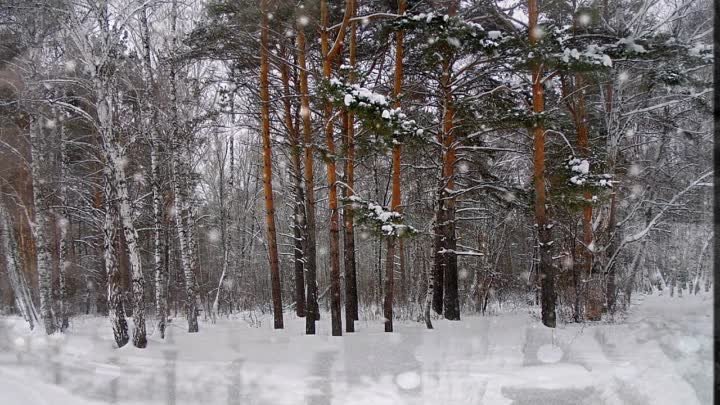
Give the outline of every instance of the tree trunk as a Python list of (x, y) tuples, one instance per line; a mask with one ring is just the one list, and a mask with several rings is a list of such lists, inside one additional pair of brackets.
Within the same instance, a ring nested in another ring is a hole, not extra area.
[[(304, 192), (302, 183), (301, 150), (299, 136), (292, 119), (288, 63), (280, 62), (280, 69), (283, 88), (283, 96), (284, 118), (290, 144), (291, 175), (293, 183), (293, 195), (294, 199), (292, 227), (293, 231), (293, 239), (295, 291), (295, 306), (297, 317), (305, 317), (305, 295), (304, 266), (306, 246), (306, 240), (304, 236), (305, 212)], [(283, 41), (281, 45), (284, 59), (288, 57)]]
[(443, 190), (444, 182), (441, 177), (438, 189), (437, 205), (435, 214), (433, 232), (434, 230), (433, 243), (433, 266), (432, 270), (434, 282), (432, 284), (432, 308), (438, 314), (443, 314), (444, 290), (444, 278), (446, 263), (443, 252), (446, 246), (446, 239), (444, 235), (445, 213), (445, 206), (443, 198)]
[(69, 327), (68, 310), (67, 306), (66, 271), (69, 266), (68, 249), (68, 228), (69, 224), (67, 212), (67, 184), (69, 180), (67, 176), (67, 156), (64, 124), (59, 122), (60, 173), (60, 191), (59, 196), (60, 214), (57, 221), (60, 233), (59, 237), (58, 258), (58, 273), (59, 289), (58, 293), (60, 325), (60, 331), (63, 332)]
[(15, 300), (15, 304), (22, 317), (27, 321), (32, 331), (38, 322), (38, 317), (27, 282), (23, 274), (18, 253), (18, 249), (8, 212), (0, 199), (0, 248), (4, 254), (5, 258), (5, 263), (9, 281)]
[(142, 118), (145, 127), (148, 131), (150, 140), (151, 180), (153, 203), (153, 247), (156, 315), (160, 337), (164, 339), (167, 320), (167, 301), (166, 280), (167, 276), (163, 260), (164, 243), (163, 230), (163, 206), (159, 162), (159, 141), (157, 137), (157, 133), (154, 129), (157, 122), (157, 117), (150, 103), (151, 91), (154, 87), (152, 75), (150, 34), (147, 18), (147, 5), (142, 9), (141, 18), (143, 49), (143, 77), (145, 84), (145, 99), (143, 105)]
[(398, 302), (401, 308), (406, 306), (408, 294), (410, 289), (408, 285), (408, 281), (406, 273), (406, 261), (404, 243), (404, 239), (400, 238), (398, 241), (399, 270), (400, 276), (400, 284), (398, 290)]
[(298, 22), (297, 33), (297, 45), (300, 85), (301, 110), (300, 114), (303, 122), (303, 135), (305, 155), (304, 167), (306, 230), (307, 257), (305, 261), (306, 271), (306, 301), (306, 334), (315, 334), (315, 322), (319, 320), (318, 295), (316, 263), (316, 230), (315, 211), (313, 142), (312, 135), (311, 116), (306, 58), (306, 49), (304, 27)]
[(700, 291), (701, 287), (701, 283), (703, 276), (706, 272), (703, 268), (703, 260), (706, 252), (713, 241), (714, 237), (714, 233), (711, 232), (709, 236), (704, 243), (698, 256), (698, 262), (696, 271), (694, 277), (690, 286), (689, 294), (697, 295)]
[(432, 321), (431, 316), (431, 309), (433, 302), (434, 291), (434, 287), (435, 267), (428, 267), (427, 272), (427, 289), (425, 294), (424, 305), (424, 319), (427, 329), (433, 329)]
[[(117, 146), (111, 145), (114, 141), (109, 141), (107, 158), (111, 160), (107, 163), (113, 166), (115, 184), (118, 200), (119, 212), (130, 261), (132, 292), (133, 321), (134, 325), (133, 334), (133, 343), (135, 347), (144, 348), (147, 344), (144, 314), (144, 277), (142, 271), (142, 265), (138, 242), (138, 234), (134, 225), (130, 199), (124, 167), (126, 158), (118, 153)], [(107, 126), (103, 125), (103, 129), (109, 128), (110, 122)], [(112, 135), (107, 134), (108, 138), (112, 139)]]
[[(617, 288), (616, 281), (616, 266), (612, 264), (608, 270), (607, 279), (606, 294), (607, 308), (610, 314), (614, 314), (616, 309)], [(613, 191), (611, 197), (610, 210), (608, 222), (608, 233), (613, 238), (609, 244), (608, 251), (614, 254), (617, 244), (616, 226), (617, 222), (617, 191)], [(597, 290), (590, 292), (593, 294), (602, 296), (602, 292), (599, 286), (593, 286)], [(595, 305), (602, 307), (602, 302), (594, 302)], [(600, 320), (599, 314), (596, 319), (587, 318), (591, 320)]]
[[(449, 320), (460, 320), (459, 308), (458, 275), (456, 249), (455, 218), (456, 200), (452, 193), (454, 188), (454, 173), (456, 161), (455, 121), (455, 111), (453, 103), (452, 74), (452, 55), (443, 60), (442, 73), (440, 83), (443, 99), (443, 118), (442, 143), (443, 147), (442, 182), (439, 197), (444, 200), (443, 207), (442, 224), (445, 253), (441, 256), (444, 264), (443, 287), (443, 316)], [(456, 15), (457, 3), (451, 0), (448, 11), (448, 15), (452, 16)]]
[[(357, 280), (355, 253), (354, 226), (354, 211), (351, 203), (346, 202), (343, 208), (344, 232), (344, 245), (343, 252), (344, 256), (345, 290), (346, 332), (354, 332), (354, 321), (358, 321), (358, 303)], [(355, 155), (354, 132), (354, 113), (345, 109), (343, 113), (343, 124), (344, 128), (343, 147), (346, 152), (346, 156), (344, 172), (346, 187), (343, 187), (343, 196), (346, 201), (354, 194), (354, 162)], [(352, 22), (350, 26), (349, 55), (349, 61), (351, 72), (349, 76), (349, 83), (355, 83), (354, 69), (356, 65), (357, 37), (357, 22)], [(353, 10), (353, 17), (357, 11)]]
[[(592, 245), (593, 241), (592, 222), (592, 207), (591, 202), (592, 196), (590, 192), (586, 191), (583, 196), (585, 203), (582, 216), (583, 242), (584, 245), (581, 264), (583, 276), (586, 285), (585, 310), (585, 318), (591, 321), (600, 321), (602, 313), (602, 289), (600, 284), (601, 280), (598, 274), (592, 275), (593, 261), (593, 256)], [(586, 158), (590, 157), (591, 153), (588, 134), (588, 121), (586, 109), (584, 83), (583, 76), (579, 73), (575, 75), (574, 95), (577, 99), (574, 116), (577, 135), (577, 144), (582, 156)]]
[[(393, 326), (394, 275), (395, 247), (396, 236), (392, 235), (387, 238), (387, 253), (386, 260), (384, 314), (385, 322), (385, 332), (393, 332)], [(401, 145), (397, 142), (393, 142), (392, 157), (392, 185), (391, 210), (396, 212), (400, 211), (401, 197), (400, 181), (401, 175)], [(403, 77), (403, 38), (404, 34), (402, 30), (397, 30), (396, 35), (395, 72), (393, 94), (395, 101), (395, 108), (400, 108), (400, 97), (402, 89)], [(404, 0), (398, 0), (398, 14), (403, 15), (405, 11), (406, 5)]]
[(115, 250), (115, 241), (117, 237), (117, 228), (118, 218), (116, 204), (115, 200), (116, 196), (114, 185), (114, 176), (112, 167), (107, 166), (104, 170), (105, 193), (105, 218), (103, 230), (104, 240), (104, 258), (107, 277), (108, 299), (108, 314), (111, 324), (115, 341), (118, 347), (123, 347), (129, 340), (127, 323), (125, 317), (122, 299), (120, 274), (117, 262), (117, 254)]
[[(533, 125), (532, 132), (534, 143), (534, 153), (533, 157), (534, 169), (533, 175), (535, 196), (534, 200), (535, 210), (535, 220), (537, 229), (540, 252), (539, 274), (541, 287), (541, 313), (542, 321), (545, 326), (554, 328), (556, 324), (555, 306), (556, 302), (555, 277), (551, 254), (551, 236), (550, 229), (547, 225), (546, 210), (545, 173), (545, 154), (544, 125), (538, 120)], [(532, 65), (532, 85), (533, 113), (537, 115), (544, 111), (544, 90), (542, 80), (542, 64), (535, 61)], [(528, 0), (529, 28), (531, 45), (535, 46), (539, 38), (538, 17), (539, 13), (537, 0)]]
[[(332, 336), (342, 336), (341, 301), (339, 235), (339, 214), (337, 190), (335, 145), (334, 141), (333, 120), (333, 108), (330, 101), (326, 99), (324, 107), (324, 124), (327, 148), (326, 164), (328, 176), (329, 195), (328, 200), (330, 215), (330, 292)], [(322, 0), (320, 5), (321, 17), (321, 47), (323, 59), (323, 76), (325, 80), (330, 80), (332, 72), (332, 64), (341, 46), (354, 4), (353, 0), (347, 0), (343, 22), (334, 45), (330, 48), (328, 35), (329, 15), (327, 0)]]
[(34, 223), (32, 230), (35, 241), (40, 303), (40, 311), (46, 333), (51, 334), (55, 332), (55, 324), (52, 312), (52, 291), (50, 253), (47, 238), (47, 210), (45, 198), (46, 188), (42, 187), (44, 171), (41, 166), (45, 160), (45, 135), (42, 130), (42, 124), (37, 117), (31, 117), (30, 126), (31, 163), (32, 179)]
[[(172, 122), (171, 142), (173, 142), (171, 167), (174, 198), (175, 221), (178, 234), (179, 248), (186, 292), (185, 303), (185, 309), (188, 322), (188, 333), (194, 333), (199, 331), (197, 301), (197, 293), (194, 267), (192, 239), (192, 218), (188, 210), (189, 206), (186, 194), (189, 188), (189, 156), (185, 156), (181, 138), (184, 137), (179, 128), (179, 119), (175, 63), (171, 63), (169, 72), (170, 92), (170, 103)], [(171, 24), (172, 46), (174, 53), (177, 49), (177, 34), (176, 30), (177, 18), (177, 1), (173, 0), (171, 11)]]
[(272, 183), (272, 162), (270, 132), (270, 110), (269, 87), (269, 37), (268, 0), (261, 0), (262, 21), (261, 34), (261, 55), (260, 78), (260, 87), (263, 154), (263, 184), (265, 197), (266, 219), (268, 248), (274, 321), (274, 329), (283, 329), (283, 320), (281, 290), (275, 219), (275, 213)]

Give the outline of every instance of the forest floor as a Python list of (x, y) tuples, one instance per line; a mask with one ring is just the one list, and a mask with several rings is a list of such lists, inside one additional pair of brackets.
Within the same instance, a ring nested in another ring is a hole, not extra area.
[(172, 404), (368, 404), (373, 405), (396, 404), (514, 404), (580, 405), (585, 404), (710, 404), (712, 400), (712, 295), (671, 297), (654, 295), (637, 297), (625, 317), (616, 323), (563, 324), (554, 331), (544, 327), (527, 308), (489, 316), (466, 316), (461, 322), (435, 321), (435, 330), (426, 330), (420, 322), (397, 322), (395, 334), (384, 333), (381, 322), (356, 322), (358, 332), (340, 337), (330, 337), (328, 317), (319, 322), (319, 335), (304, 336), (304, 320), (286, 313), (286, 330), (274, 331), (269, 316), (253, 327), (241, 319), (201, 323), (200, 334), (186, 334), (184, 320), (176, 319), (165, 342), (154, 335), (149, 337), (148, 349), (140, 350), (128, 345), (120, 349), (114, 348), (108, 320), (98, 317), (73, 317), (70, 330), (64, 335), (44, 336), (39, 329), (31, 333), (20, 318), (0, 318), (0, 403), (5, 405)]

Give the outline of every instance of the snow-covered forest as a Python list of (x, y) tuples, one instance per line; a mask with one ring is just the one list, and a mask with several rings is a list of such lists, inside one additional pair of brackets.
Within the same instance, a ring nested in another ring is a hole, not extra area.
[(0, 402), (5, 404), (66, 403), (188, 404), (192, 403), (345, 404), (455, 403), (460, 404), (704, 404), (712, 401), (712, 122), (713, 5), (710, 0), (307, 0), (0, 0)]

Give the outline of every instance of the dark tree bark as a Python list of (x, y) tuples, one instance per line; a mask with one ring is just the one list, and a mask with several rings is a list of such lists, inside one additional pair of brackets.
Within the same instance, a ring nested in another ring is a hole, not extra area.
[[(298, 317), (304, 317), (306, 313), (305, 306), (305, 279), (304, 274), (305, 268), (304, 264), (306, 255), (305, 218), (305, 199), (302, 181), (301, 150), (298, 132), (293, 122), (291, 103), (290, 84), (290, 77), (288, 64), (284, 62), (279, 62), (279, 66), (283, 88), (283, 99), (284, 119), (290, 145), (291, 174), (293, 185), (293, 196), (294, 200), (292, 225), (293, 233), (294, 282), (295, 308)], [(281, 51), (284, 58), (288, 57), (284, 44), (281, 42)]]
[(305, 262), (306, 270), (306, 334), (316, 334), (315, 322), (320, 319), (318, 304), (318, 296), (316, 256), (316, 227), (314, 183), (314, 149), (312, 135), (311, 113), (309, 99), (309, 93), (306, 57), (306, 44), (304, 26), (298, 22), (296, 39), (299, 69), (300, 91), (301, 108), (300, 113), (302, 120), (304, 147), (304, 173), (305, 193), (306, 235), (307, 253)]
[[(358, 321), (358, 300), (354, 229), (354, 212), (352, 204), (348, 202), (344, 205), (343, 210), (344, 232), (343, 245), (345, 284), (345, 298), (346, 332), (354, 332), (354, 321)], [(343, 147), (346, 152), (346, 156), (344, 172), (346, 187), (343, 187), (343, 196), (347, 201), (354, 193), (354, 178), (355, 148), (354, 137), (355, 133), (354, 120), (354, 113), (345, 109), (343, 113), (343, 124), (344, 130)], [(349, 63), (351, 67), (349, 78), (350, 83), (355, 83), (355, 75), (353, 70), (356, 64), (357, 38), (357, 23), (353, 21), (350, 25), (349, 56)], [(353, 17), (357, 10), (353, 10)]]

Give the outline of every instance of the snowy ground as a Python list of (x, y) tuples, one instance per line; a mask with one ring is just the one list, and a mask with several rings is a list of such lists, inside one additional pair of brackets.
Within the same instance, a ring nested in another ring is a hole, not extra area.
[(286, 330), (273, 331), (267, 319), (257, 328), (240, 319), (201, 324), (201, 333), (190, 335), (184, 332), (185, 323), (177, 319), (167, 342), (151, 336), (147, 350), (139, 350), (129, 346), (114, 350), (108, 320), (100, 318), (76, 318), (66, 336), (45, 337), (40, 331), (30, 334), (20, 319), (3, 318), (0, 331), (0, 403), (4, 405), (65, 404), (77, 405), (115, 403), (126, 404), (368, 404), (514, 404), (668, 404), (677, 405), (710, 404), (712, 400), (712, 296), (697, 297), (648, 296), (637, 298), (627, 318), (619, 324), (563, 325), (554, 331), (543, 327), (524, 310), (490, 317), (467, 317), (461, 322), (435, 321), (436, 330), (427, 331), (421, 323), (398, 323), (394, 334), (382, 333), (382, 323), (358, 322), (359, 333), (330, 338), (327, 318), (320, 323), (319, 336), (304, 336), (304, 321), (286, 314)]

